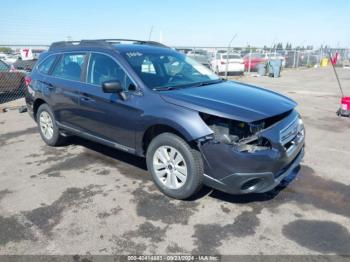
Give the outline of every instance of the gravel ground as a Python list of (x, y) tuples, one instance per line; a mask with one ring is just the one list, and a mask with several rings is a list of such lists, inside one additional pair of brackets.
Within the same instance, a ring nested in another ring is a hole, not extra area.
[[(259, 195), (233, 196), (205, 188), (190, 201), (179, 201), (167, 198), (157, 191), (146, 170), (144, 159), (140, 158), (78, 138), (72, 138), (67, 146), (55, 148), (46, 146), (40, 138), (36, 125), (26, 113), (20, 115), (15, 109), (0, 115), (0, 254), (82, 254), (286, 254), (350, 254), (350, 142), (349, 138), (350, 118), (339, 118), (334, 114), (339, 105), (339, 93), (331, 68), (282, 71), (282, 77), (277, 79), (265, 77), (244, 77), (238, 80), (263, 86), (290, 96), (299, 103), (298, 107), (303, 116), (307, 132), (307, 143), (306, 154), (299, 172), (273, 191)], [(350, 71), (340, 70), (340, 75), (345, 88), (350, 96)]]

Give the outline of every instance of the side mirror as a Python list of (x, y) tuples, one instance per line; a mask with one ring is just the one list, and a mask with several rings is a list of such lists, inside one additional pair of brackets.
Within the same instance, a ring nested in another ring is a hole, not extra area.
[(120, 82), (115, 80), (111, 81), (106, 81), (102, 83), (102, 86), (103, 92), (108, 93), (119, 93), (123, 92), (123, 89)]
[(108, 93), (115, 93), (119, 94), (119, 95), (124, 101), (125, 99), (126, 101), (127, 97), (120, 82), (116, 80), (110, 80), (112, 81), (107, 81), (103, 82), (102, 86), (103, 92)]

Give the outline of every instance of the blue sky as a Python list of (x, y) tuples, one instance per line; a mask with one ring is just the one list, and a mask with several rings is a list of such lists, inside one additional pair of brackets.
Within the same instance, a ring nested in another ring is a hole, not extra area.
[(243, 1), (223, 0), (174, 0), (170, 1), (164, 0), (98, 0), (94, 1), (68, 0), (51, 1), (47, 0), (13, 0), (1, 2), (0, 31), (0, 44), (48, 44), (54, 41), (63, 40), (70, 36), (73, 40), (99, 38), (125, 38), (148, 39), (150, 30), (153, 25), (152, 41), (162, 39), (165, 44), (180, 46), (226, 46), (234, 34), (238, 34), (232, 46), (245, 46), (249, 43), (254, 46), (270, 46), (275, 42), (290, 42), (294, 45), (310, 45), (318, 46), (323, 43), (335, 46), (350, 47), (350, 1), (344, 0), (292, 0), (288, 1), (280, 0), (247, 0)]

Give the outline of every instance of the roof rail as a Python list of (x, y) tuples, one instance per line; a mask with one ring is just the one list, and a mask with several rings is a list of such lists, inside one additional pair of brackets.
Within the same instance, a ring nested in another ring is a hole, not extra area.
[(120, 44), (123, 42), (130, 42), (134, 44), (149, 45), (167, 48), (169, 48), (169, 47), (161, 43), (153, 41), (138, 40), (128, 39), (95, 39), (91, 40), (71, 41), (65, 41), (55, 42), (50, 45), (49, 51), (56, 49), (68, 47), (79, 46), (90, 46), (103, 47), (107, 47), (111, 48), (113, 44)]

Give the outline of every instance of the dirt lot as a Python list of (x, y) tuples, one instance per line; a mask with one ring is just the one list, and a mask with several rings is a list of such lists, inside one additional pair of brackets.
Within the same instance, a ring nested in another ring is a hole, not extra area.
[[(178, 201), (167, 198), (158, 192), (147, 173), (144, 160), (82, 139), (73, 138), (70, 145), (58, 148), (52, 148), (45, 145), (40, 138), (35, 124), (28, 115), (12, 111), (0, 115), (0, 254), (164, 254), (168, 253), (271, 254), (350, 254), (350, 119), (335, 116), (339, 101), (338, 92), (334, 76), (329, 68), (292, 71), (285, 71), (280, 79), (245, 77), (240, 81), (258, 84), (285, 94), (293, 98), (299, 103), (298, 107), (303, 116), (307, 131), (307, 151), (299, 173), (272, 192), (260, 195), (232, 196), (205, 188), (191, 201)], [(350, 95), (350, 71), (340, 71), (345, 87)]]

